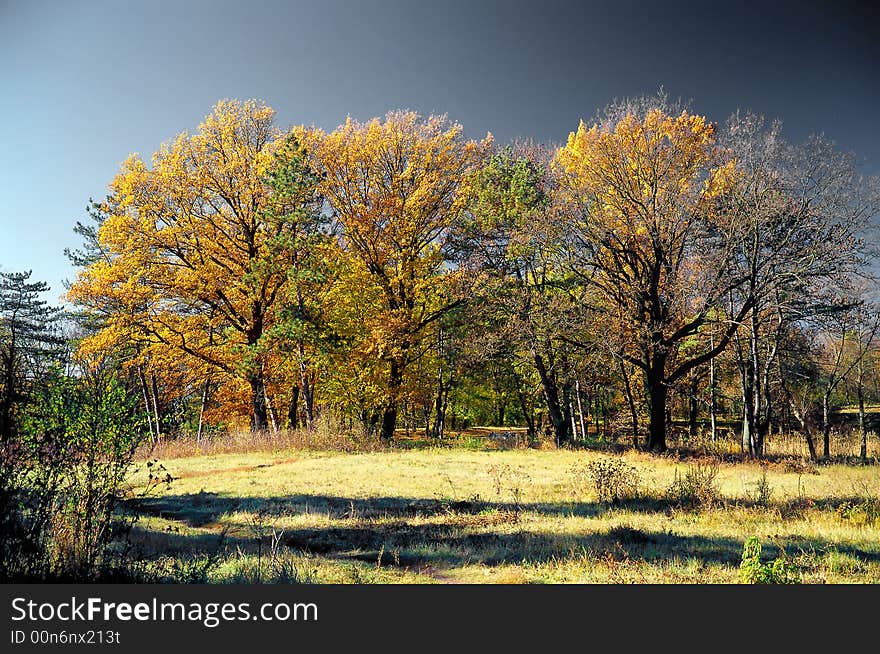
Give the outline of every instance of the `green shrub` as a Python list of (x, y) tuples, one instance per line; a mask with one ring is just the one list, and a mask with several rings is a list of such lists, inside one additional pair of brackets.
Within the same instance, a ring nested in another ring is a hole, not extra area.
[(744, 544), (742, 558), (740, 566), (740, 577), (743, 583), (752, 584), (793, 584), (800, 583), (800, 578), (796, 568), (784, 555), (766, 563), (762, 563), (761, 559), (762, 547), (760, 541), (755, 537), (751, 537)]
[(0, 581), (87, 581), (124, 576), (128, 550), (110, 547), (121, 528), (115, 509), (124, 492), (124, 483), (140, 438), (140, 416), (135, 402), (111, 370), (83, 367), (78, 376), (69, 376), (57, 371), (49, 376), (26, 405), (21, 407), (15, 438), (1, 444), (0, 457)]

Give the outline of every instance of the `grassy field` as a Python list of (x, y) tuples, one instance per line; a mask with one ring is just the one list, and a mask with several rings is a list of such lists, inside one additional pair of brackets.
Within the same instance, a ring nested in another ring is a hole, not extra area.
[[(764, 546), (763, 559), (783, 558), (803, 583), (880, 582), (880, 476), (877, 465), (833, 464), (817, 466), (793, 457), (780, 457), (765, 466), (720, 458), (651, 455), (593, 450), (487, 449), (471, 438), (469, 448), (429, 447), (355, 453), (277, 449), (245, 453), (220, 451), (172, 458), (170, 450), (150, 468), (173, 478), (127, 506), (139, 516), (131, 535), (138, 557), (167, 571), (169, 580), (223, 582), (398, 583), (737, 583), (744, 540), (756, 536)], [(618, 470), (607, 485), (595, 486), (599, 461)], [(131, 483), (143, 491), (148, 468), (141, 460)], [(617, 480), (622, 482), (615, 501), (601, 495)]]

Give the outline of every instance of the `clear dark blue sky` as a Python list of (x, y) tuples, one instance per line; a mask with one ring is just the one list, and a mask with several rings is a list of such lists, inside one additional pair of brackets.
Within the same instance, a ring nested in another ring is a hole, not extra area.
[(218, 98), (263, 98), (277, 110), (279, 125), (310, 123), (332, 129), (349, 114), (363, 120), (398, 107), (451, 115), (474, 137), (491, 131), (500, 142), (520, 136), (557, 142), (613, 98), (655, 92), (662, 84), (671, 96), (692, 100), (694, 109), (720, 122), (738, 107), (781, 118), (792, 140), (820, 131), (861, 157), (866, 173), (880, 172), (880, 16), (870, 3), (804, 2), (631, 2), (624, 0), (589, 2), (457, 0), (266, 1), (0, 0), (0, 270), (34, 269), (34, 277), (51, 283), (54, 297), (62, 292), (61, 280), (74, 276), (61, 251), (78, 243), (71, 229), (91, 196), (101, 199), (120, 162), (132, 151), (149, 158), (161, 142), (196, 126)]

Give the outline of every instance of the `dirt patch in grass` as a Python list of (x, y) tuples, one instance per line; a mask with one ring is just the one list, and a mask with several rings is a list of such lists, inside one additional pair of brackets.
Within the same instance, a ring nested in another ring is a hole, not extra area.
[(292, 457), (269, 463), (237, 466), (228, 468), (201, 470), (190, 470), (184, 471), (175, 476), (172, 475), (173, 479), (188, 479), (204, 477), (208, 477), (254, 471), (297, 462), (298, 457)]

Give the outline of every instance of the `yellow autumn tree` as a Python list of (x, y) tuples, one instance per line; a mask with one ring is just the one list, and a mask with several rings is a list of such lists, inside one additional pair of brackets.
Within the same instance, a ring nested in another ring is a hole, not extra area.
[(319, 160), (324, 178), (320, 188), (338, 222), (341, 249), (362, 272), (348, 276), (352, 279), (364, 279), (377, 293), (351, 288), (350, 292), (368, 297), (379, 296), (377, 309), (363, 315), (363, 340), (357, 347), (381, 363), (383, 371), (381, 406), (376, 407), (373, 423), (381, 422), (381, 437), (393, 439), (401, 390), (408, 367), (422, 354), (420, 345), (428, 327), (464, 299), (454, 290), (457, 273), (447, 263), (447, 239), (454, 216), (464, 208), (463, 182), (486, 148), (486, 144), (465, 139), (461, 126), (436, 116), (424, 118), (415, 113), (399, 111), (364, 123), (350, 119), (330, 134), (303, 131), (303, 140)]
[(324, 318), (333, 337), (332, 346), (326, 348), (324, 373), (318, 395), (323, 405), (352, 430), (358, 422), (365, 437), (373, 430), (376, 410), (384, 402), (387, 371), (387, 365), (375, 355), (368, 326), (383, 311), (384, 297), (361, 262), (351, 256), (341, 256), (334, 271), (334, 283), (329, 287), (325, 305), (326, 309)]
[[(252, 429), (267, 428), (266, 390), (267, 358), (266, 336), (282, 317), (279, 309), (291, 283), (291, 273), (304, 258), (297, 248), (312, 244), (303, 231), (314, 230), (320, 201), (316, 191), (318, 181), (296, 143), (273, 127), (273, 109), (259, 102), (220, 101), (192, 135), (183, 133), (154, 154), (151, 168), (135, 154), (128, 158), (110, 186), (109, 214), (96, 235), (105, 255), (82, 270), (69, 292), (70, 299), (103, 318), (103, 328), (83, 343), (83, 348), (100, 349), (126, 338), (137, 338), (167, 354), (171, 352), (210, 373), (232, 388), (248, 389)], [(284, 193), (278, 193), (279, 174), (289, 182)]]
[[(569, 219), (568, 259), (580, 280), (597, 290), (605, 311), (618, 324), (617, 344), (620, 356), (643, 371), (649, 408), (648, 449), (659, 452), (666, 448), (666, 412), (668, 388), (689, 371), (715, 357), (726, 345), (749, 306), (727, 307), (735, 315), (712, 310), (724, 306), (732, 288), (742, 283), (730, 264), (736, 241), (736, 226), (724, 212), (722, 200), (736, 174), (736, 164), (716, 142), (716, 127), (703, 117), (683, 111), (677, 114), (656, 106), (637, 111), (626, 111), (589, 127), (582, 122), (556, 154), (554, 164), (561, 177)], [(722, 320), (720, 336), (712, 342), (699, 338), (709, 320)]]

